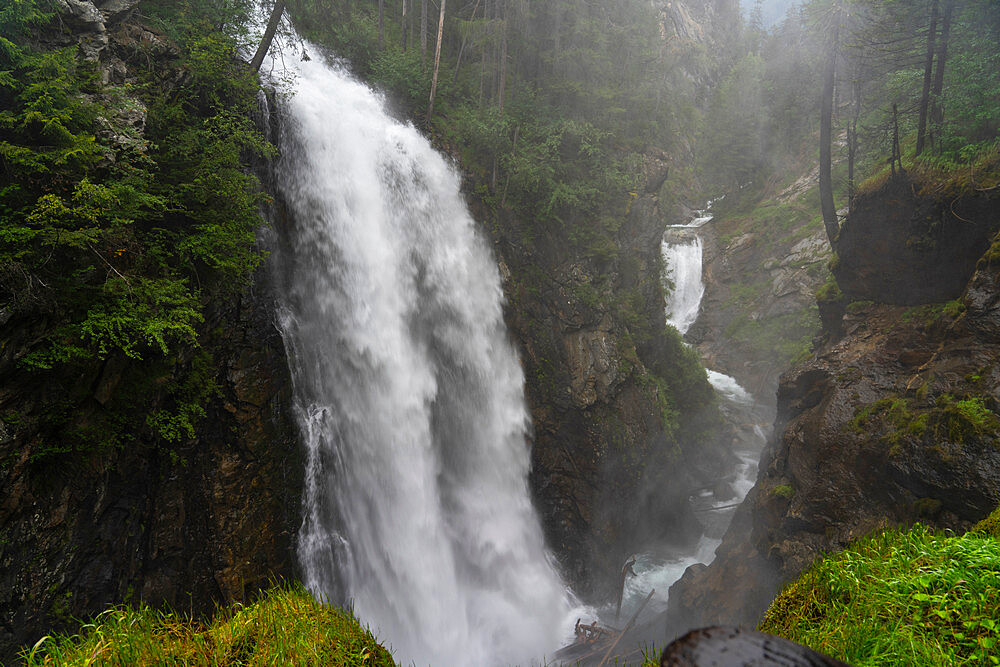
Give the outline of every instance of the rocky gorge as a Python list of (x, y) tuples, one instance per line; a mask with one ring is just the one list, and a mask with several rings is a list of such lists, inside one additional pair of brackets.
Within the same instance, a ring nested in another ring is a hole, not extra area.
[[(119, 354), (57, 372), (26, 371), (24, 363), (48, 334), (53, 313), (27, 295), (4, 306), (0, 374), (0, 584), (0, 656), (8, 657), (46, 632), (67, 628), (113, 604), (143, 601), (203, 613), (219, 602), (249, 599), (276, 579), (296, 579), (295, 537), (301, 523), (302, 456), (292, 408), (288, 362), (274, 316), (274, 282), (265, 264), (247, 287), (225, 303), (210, 304), (198, 328), (201, 350), (153, 365)], [(533, 427), (531, 487), (549, 542), (568, 578), (583, 596), (607, 596), (625, 556), (646, 544), (665, 541), (680, 545), (696, 542), (702, 530), (686, 500), (692, 489), (710, 485), (734, 460), (713, 391), (695, 354), (665, 328), (658, 242), (675, 203), (667, 182), (671, 158), (651, 150), (644, 163), (641, 189), (630, 197), (613, 240), (613, 252), (589, 254), (507, 211), (478, 211), (492, 235), (508, 301), (506, 320), (521, 350)], [(155, 84), (167, 94), (190, 81), (191, 73), (177, 64), (179, 46), (143, 16), (140, 2), (59, 0), (52, 23), (35, 33), (38, 47), (74, 50), (115, 93), (116, 116), (101, 119), (100, 141), (144, 152), (147, 108), (127, 91), (137, 83), (133, 65), (154, 63)], [(201, 386), (204, 413), (191, 434), (168, 446), (151, 433), (120, 425), (126, 444), (81, 449), (68, 435), (89, 429), (104, 439), (119, 413), (139, 421), (173, 407), (174, 392), (188, 377)], [(678, 3), (671, 5), (680, 33), (704, 39), (704, 31)], [(732, 8), (708, 4), (693, 14), (732, 16)], [(467, 186), (474, 206), (475, 178)]]
[[(820, 295), (826, 333), (811, 358), (784, 374), (779, 385), (775, 435), (762, 456), (758, 481), (739, 510), (711, 566), (693, 566), (671, 590), (670, 623), (687, 627), (720, 623), (757, 623), (781, 585), (793, 580), (820, 555), (841, 550), (859, 538), (886, 527), (911, 525), (915, 522), (960, 531), (987, 516), (1000, 500), (997, 490), (1000, 453), (995, 444), (997, 432), (996, 330), (997, 272), (989, 242), (1000, 224), (988, 194), (921, 194), (919, 184), (904, 178), (860, 197), (841, 230), (834, 272), (845, 291), (827, 287)], [(905, 285), (896, 281), (904, 271), (912, 275)], [(868, 276), (863, 294), (855, 277)]]

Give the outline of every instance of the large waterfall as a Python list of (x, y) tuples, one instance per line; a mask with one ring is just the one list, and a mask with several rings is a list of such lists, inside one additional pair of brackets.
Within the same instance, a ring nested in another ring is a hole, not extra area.
[(353, 601), (354, 608), (404, 664), (482, 665), (538, 662), (566, 638), (572, 603), (546, 549), (527, 485), (529, 455), (522, 371), (503, 324), (501, 286), (497, 268), (460, 195), (458, 173), (415, 128), (391, 117), (380, 95), (322, 59), (306, 61), (288, 54), (266, 67), (287, 67), (273, 82), (287, 94), (279, 106), (281, 156), (274, 169), (279, 194), (287, 210), (287, 238), (276, 259), (287, 283), (281, 322), (292, 365), (296, 406), (307, 449), (304, 521), (299, 534), (299, 555), (309, 590), (336, 601)]

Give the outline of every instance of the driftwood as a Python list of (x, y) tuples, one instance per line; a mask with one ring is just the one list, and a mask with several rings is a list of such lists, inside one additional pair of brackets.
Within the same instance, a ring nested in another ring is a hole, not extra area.
[[(554, 657), (560, 661), (576, 665), (594, 665), (596, 660), (600, 657), (600, 662), (595, 664), (599, 667), (605, 665), (624, 636), (631, 630), (639, 616), (655, 593), (655, 589), (650, 592), (623, 629), (599, 627), (596, 622), (581, 625), (578, 619), (576, 632), (577, 638), (575, 643), (565, 647), (556, 652)], [(630, 649), (613, 655), (618, 659), (640, 653), (640, 649)]]
[(607, 650), (597, 667), (603, 667), (611, 655), (614, 649), (625, 634), (631, 629), (639, 615), (649, 602), (655, 592), (653, 588), (631, 618), (625, 627), (616, 637)]
[(706, 666), (721, 667), (775, 666), (790, 667), (851, 667), (845, 663), (819, 653), (799, 644), (767, 634), (733, 627), (710, 627), (692, 631), (668, 645), (661, 657), (660, 667), (702, 667)]

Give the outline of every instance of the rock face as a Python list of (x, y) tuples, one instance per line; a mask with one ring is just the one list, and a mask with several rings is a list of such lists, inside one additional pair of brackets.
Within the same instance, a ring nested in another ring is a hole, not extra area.
[[(840, 550), (857, 538), (885, 527), (921, 522), (960, 531), (990, 513), (1000, 501), (1000, 316), (1000, 264), (991, 252), (970, 259), (947, 246), (937, 251), (955, 257), (955, 272), (974, 266), (959, 302), (912, 307), (856, 302), (843, 308), (842, 339), (831, 335), (812, 359), (783, 375), (779, 390), (775, 438), (762, 455), (759, 478), (719, 550), (717, 560), (708, 567), (691, 568), (671, 590), (669, 615), (676, 629), (714, 623), (753, 623), (758, 620), (781, 584), (794, 579), (820, 555)], [(852, 219), (849, 241), (857, 247), (879, 243), (884, 217), (873, 215), (875, 204), (871, 199), (863, 217)], [(913, 251), (901, 235), (894, 244), (883, 247), (882, 264), (895, 266)], [(900, 210), (895, 188), (885, 191), (886, 216)], [(990, 211), (990, 207), (957, 203), (965, 211)], [(957, 247), (979, 249), (956, 237)], [(948, 238), (939, 237), (937, 243), (948, 246)]]
[(954, 198), (919, 193), (915, 184), (906, 178), (895, 178), (876, 194), (857, 197), (853, 211), (840, 232), (837, 245), (839, 260), (833, 268), (840, 288), (849, 299), (908, 305), (946, 301), (960, 297), (975, 267), (976, 261), (989, 246), (991, 238), (1000, 226), (1000, 212), (995, 201), (985, 196)]
[[(211, 612), (216, 602), (247, 599), (277, 578), (295, 576), (294, 536), (300, 522), (301, 466), (296, 428), (289, 411), (291, 389), (282, 340), (272, 321), (273, 304), (263, 270), (252, 289), (208, 310), (200, 332), (201, 348), (211, 354), (203, 381), (218, 386), (203, 406), (206, 412), (194, 436), (168, 446), (147, 441), (140, 432), (120, 445), (93, 446), (81, 451), (51, 435), (61, 404), (83, 398), (74, 410), (75, 428), (96, 430), (109, 406), (126, 403), (142, 417), (170, 407), (155, 388), (173, 383), (176, 369), (164, 361), (164, 369), (113, 355), (105, 361), (82, 362), (59, 373), (30, 374), (18, 363), (51, 326), (44, 314), (0, 303), (0, 624), (0, 662), (13, 659), (17, 650), (53, 630), (68, 629), (112, 604), (143, 601), (196, 612)], [(82, 57), (96, 58), (107, 77), (122, 81), (129, 75), (123, 57), (134, 41), (147, 41), (168, 57), (173, 48), (149, 30), (126, 20), (137, 2), (116, 0), (100, 3), (60, 0), (63, 30), (42, 34), (43, 39), (79, 44)], [(119, 118), (97, 120), (112, 142), (130, 142), (144, 151), (145, 108), (125, 95)], [(127, 393), (136, 377), (153, 378), (149, 402), (140, 405)], [(179, 369), (206, 362), (184, 356), (173, 361)], [(176, 80), (178, 73), (165, 68), (165, 79)], [(91, 432), (93, 442), (111, 434)]]
[[(0, 511), (0, 656), (9, 659), (18, 648), (52, 629), (67, 627), (72, 618), (87, 618), (113, 603), (142, 601), (207, 612), (216, 601), (245, 599), (277, 577), (294, 575), (294, 535), (298, 525), (301, 468), (295, 428), (288, 413), (290, 386), (281, 338), (272, 322), (268, 302), (246, 295), (210, 316), (208, 346), (214, 350), (219, 393), (209, 404), (196, 436), (166, 452), (138, 441), (122, 449), (99, 450), (90, 454), (36, 459), (47, 444), (33, 428), (40, 396), (58, 390), (58, 382), (40, 387), (24, 386), (15, 360), (35, 324), (16, 320), (5, 324), (0, 376), (0, 488), (4, 488)], [(81, 381), (93, 383), (95, 408), (113, 393), (125, 363), (112, 361)]]
[(539, 234), (538, 226), (501, 213), (493, 234), (508, 301), (507, 318), (512, 334), (520, 345), (533, 424), (531, 486), (549, 542), (570, 580), (584, 596), (597, 596), (613, 588), (625, 558), (652, 540), (685, 544), (697, 539), (702, 530), (687, 501), (692, 490), (715, 482), (730, 458), (713, 392), (692, 351), (666, 332), (659, 272), (659, 240), (666, 225), (657, 194), (668, 170), (666, 156), (650, 155), (646, 167), (646, 186), (637, 194), (615, 239), (615, 258), (589, 257), (544, 234), (527, 244), (522, 239)]

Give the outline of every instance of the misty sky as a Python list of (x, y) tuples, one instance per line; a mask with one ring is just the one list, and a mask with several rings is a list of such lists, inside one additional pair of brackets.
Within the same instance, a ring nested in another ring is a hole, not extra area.
[[(769, 27), (782, 20), (790, 7), (794, 5), (800, 4), (801, 0), (763, 0), (763, 17), (765, 26)], [(755, 0), (740, 0), (741, 9), (744, 15), (748, 15), (755, 5)]]

